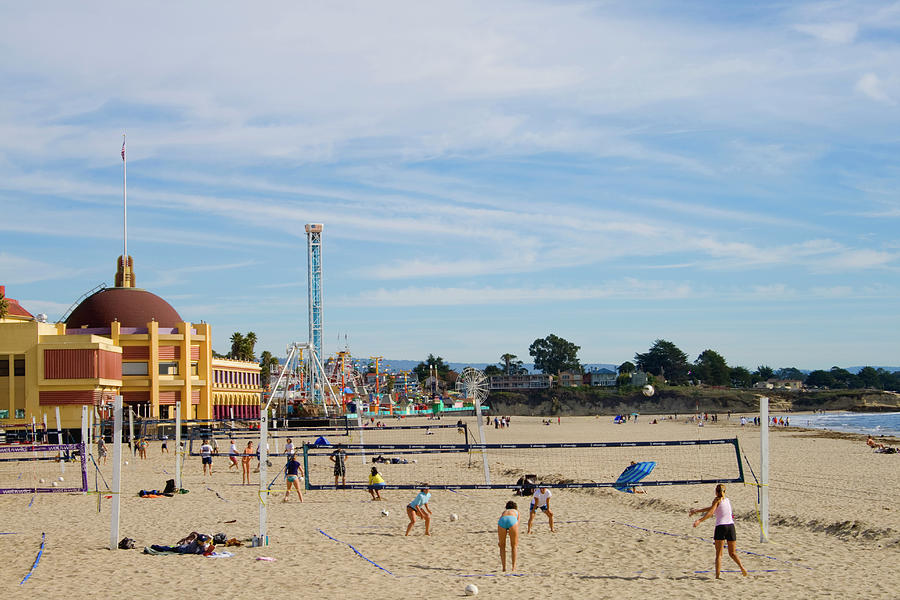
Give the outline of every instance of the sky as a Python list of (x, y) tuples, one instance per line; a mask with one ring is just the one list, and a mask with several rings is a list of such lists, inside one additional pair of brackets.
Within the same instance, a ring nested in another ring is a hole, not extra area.
[(551, 2), (462, 0), (451, 2), (49, 2), (0, 2), (0, 284), (29, 310), (58, 320), (75, 300), (98, 284), (113, 285), (116, 258), (122, 253), (122, 133), (127, 132), (128, 249), (134, 260), (137, 284), (167, 299), (185, 320), (212, 323), (215, 349), (225, 353), (232, 332), (255, 331), (261, 349), (282, 355), (289, 342), (308, 340), (306, 223), (323, 222), (324, 352), (349, 346), (353, 355), (423, 360), (430, 352), (455, 362), (494, 362), (507, 352), (527, 361), (530, 342), (553, 333), (579, 345), (581, 362), (620, 363), (666, 338), (694, 359), (709, 347), (734, 365), (813, 368), (900, 364), (900, 238), (900, 2)]

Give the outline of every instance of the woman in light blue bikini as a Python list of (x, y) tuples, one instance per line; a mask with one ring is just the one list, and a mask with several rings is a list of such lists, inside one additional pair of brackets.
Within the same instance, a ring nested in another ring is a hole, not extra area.
[(502, 571), (506, 572), (506, 544), (507, 536), (509, 537), (511, 549), (511, 570), (516, 571), (517, 555), (517, 549), (519, 537), (519, 530), (517, 504), (513, 501), (508, 501), (504, 511), (498, 521), (498, 525), (497, 529), (499, 541), (498, 542), (502, 567)]

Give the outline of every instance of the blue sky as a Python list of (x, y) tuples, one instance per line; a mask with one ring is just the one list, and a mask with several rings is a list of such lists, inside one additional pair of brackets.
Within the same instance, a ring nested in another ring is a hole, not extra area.
[(331, 353), (347, 339), (354, 354), (419, 360), (431, 352), (453, 361), (491, 362), (507, 351), (527, 360), (531, 341), (552, 332), (581, 345), (581, 361), (618, 363), (646, 350), (658, 337), (673, 341), (693, 359), (707, 347), (722, 353), (731, 365), (814, 368), (898, 363), (900, 224), (900, 2), (671, 2), (502, 2), (266, 3), (213, 2), (2, 4), (0, 18), (0, 284), (32, 311), (58, 318), (79, 295), (101, 282), (112, 284), (116, 256), (121, 253), (121, 133), (128, 131), (129, 252), (135, 259), (137, 284), (167, 299), (186, 320), (212, 322), (215, 348), (224, 351), (232, 331), (256, 331), (262, 348), (280, 354), (288, 342), (307, 338), (305, 222), (324, 222), (324, 348)]

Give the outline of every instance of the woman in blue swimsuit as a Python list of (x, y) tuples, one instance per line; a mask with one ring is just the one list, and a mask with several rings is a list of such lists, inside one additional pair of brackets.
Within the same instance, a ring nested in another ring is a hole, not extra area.
[(498, 542), (502, 567), (502, 571), (506, 572), (506, 541), (508, 536), (511, 548), (511, 570), (516, 571), (517, 555), (517, 549), (519, 537), (519, 530), (517, 504), (513, 501), (508, 501), (504, 511), (498, 521)]

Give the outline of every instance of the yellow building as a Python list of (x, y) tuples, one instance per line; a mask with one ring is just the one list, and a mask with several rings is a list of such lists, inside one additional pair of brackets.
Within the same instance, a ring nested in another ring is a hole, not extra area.
[(87, 297), (69, 314), (64, 323), (48, 324), (37, 319), (12, 299), (7, 317), (0, 319), (0, 426), (30, 424), (33, 416), (39, 424), (46, 413), (52, 426), (56, 406), (60, 407), (62, 426), (68, 428), (80, 427), (82, 406), (87, 405), (103, 411), (117, 394), (123, 395), (124, 404), (145, 418), (174, 418), (174, 405), (179, 404), (184, 419), (228, 418), (233, 407), (235, 418), (258, 418), (260, 397), (260, 368), (257, 363), (212, 358), (211, 329), (207, 323), (195, 324), (184, 321), (169, 303), (148, 291), (134, 287), (133, 259), (129, 256), (126, 265), (119, 256), (115, 287), (101, 290)]

